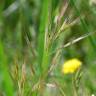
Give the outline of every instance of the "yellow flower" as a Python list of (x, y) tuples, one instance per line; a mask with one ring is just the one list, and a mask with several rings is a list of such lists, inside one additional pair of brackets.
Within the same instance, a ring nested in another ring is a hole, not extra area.
[(62, 71), (64, 74), (73, 73), (82, 65), (82, 62), (79, 60), (74, 58), (72, 59), (71, 59), (65, 62), (62, 67)]

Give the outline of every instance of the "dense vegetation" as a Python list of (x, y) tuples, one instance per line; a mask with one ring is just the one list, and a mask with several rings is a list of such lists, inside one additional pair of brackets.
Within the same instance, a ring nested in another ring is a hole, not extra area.
[[(96, 0), (0, 0), (0, 96), (95, 96), (96, 94), (96, 56), (96, 18)], [(65, 74), (62, 71), (62, 65), (67, 61), (74, 58), (78, 59), (77, 64), (80, 61), (82, 64), (80, 68), (74, 72), (72, 70), (70, 74)]]

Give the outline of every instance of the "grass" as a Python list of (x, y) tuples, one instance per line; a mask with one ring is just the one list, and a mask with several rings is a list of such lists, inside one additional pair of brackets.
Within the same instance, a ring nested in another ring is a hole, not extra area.
[[(91, 0), (27, 0), (5, 0), (1, 0), (0, 7), (0, 96), (57, 96), (93, 96), (92, 94), (96, 95), (96, 89), (95, 85), (96, 77), (95, 71), (96, 63), (95, 59), (96, 53), (95, 54), (96, 45), (95, 41), (96, 38), (95, 33), (96, 35), (95, 27), (96, 29), (95, 8), (96, 3)], [(62, 66), (65, 61), (72, 59), (73, 58), (78, 58), (82, 63), (82, 67), (76, 71), (72, 74), (62, 74)]]

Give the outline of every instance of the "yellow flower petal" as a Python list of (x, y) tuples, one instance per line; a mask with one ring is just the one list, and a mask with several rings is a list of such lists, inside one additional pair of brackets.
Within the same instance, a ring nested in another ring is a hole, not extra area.
[(64, 74), (73, 73), (82, 65), (82, 62), (79, 60), (74, 58), (72, 59), (71, 59), (65, 62), (62, 67), (62, 71)]

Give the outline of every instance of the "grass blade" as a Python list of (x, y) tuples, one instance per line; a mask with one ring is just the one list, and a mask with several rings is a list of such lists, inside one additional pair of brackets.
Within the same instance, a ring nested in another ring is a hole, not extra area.
[[(1, 73), (0, 77), (2, 77), (3, 80), (2, 80), (2, 84), (0, 84), (0, 88), (2, 86), (3, 90), (4, 90), (7, 96), (13, 96), (13, 86), (12, 85), (11, 79), (9, 73), (8, 73), (7, 59), (3, 49), (4, 49), (2, 43), (0, 42), (0, 68), (1, 70), (0, 70), (0, 73)], [(2, 75), (2, 76), (1, 76)]]
[(48, 11), (49, 7), (48, 9), (50, 0), (42, 0), (42, 4), (41, 7), (42, 5), (41, 11), (40, 24), (39, 31), (38, 44), (38, 60), (39, 66), (38, 64), (39, 67), (37, 68), (40, 68), (40, 72), (42, 70), (41, 65), (44, 59), (43, 58), (45, 53), (44, 52), (45, 48), (44, 50), (45, 44), (45, 33), (46, 27), (48, 23)]

